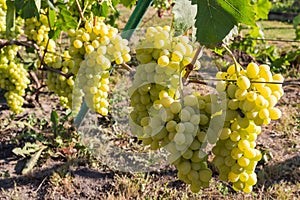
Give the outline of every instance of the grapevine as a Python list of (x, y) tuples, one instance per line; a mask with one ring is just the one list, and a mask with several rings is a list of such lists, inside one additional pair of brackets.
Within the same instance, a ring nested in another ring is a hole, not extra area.
[[(10, 109), (17, 114), (23, 111), (24, 97), (30, 81), (28, 72), (33, 65), (35, 70), (46, 70), (46, 86), (59, 97), (62, 106), (73, 111), (74, 115), (79, 114), (84, 104), (94, 113), (107, 116), (110, 110), (110, 77), (116, 65), (125, 65), (135, 57), (138, 63), (136, 67), (126, 67), (134, 76), (128, 93), (130, 97), (130, 109), (129, 123), (132, 135), (138, 138), (142, 144), (152, 150), (165, 149), (168, 154), (168, 162), (176, 167), (178, 179), (189, 185), (191, 191), (196, 193), (205, 187), (209, 187), (214, 171), (218, 170), (218, 178), (223, 181), (229, 181), (234, 190), (250, 193), (257, 182), (256, 167), (263, 155), (257, 148), (257, 137), (262, 133), (262, 126), (270, 124), (271, 120), (279, 120), (282, 114), (276, 105), (284, 93), (282, 86), (284, 79), (281, 74), (272, 74), (268, 65), (251, 62), (245, 68), (238, 63), (232, 55), (234, 63), (223, 72), (218, 72), (212, 80), (216, 82), (214, 92), (188, 91), (186, 86), (191, 83), (204, 83), (204, 80), (190, 80), (190, 74), (201, 73), (200, 64), (201, 56), (204, 46), (211, 47), (221, 43), (230, 30), (215, 24), (215, 16), (205, 20), (201, 20), (207, 15), (206, 10), (216, 9), (216, 17), (224, 16), (225, 21), (230, 21), (229, 27), (241, 23), (248, 23), (254, 14), (248, 8), (245, 1), (232, 5), (233, 10), (216, 2), (207, 5), (202, 1), (188, 1), (179, 3), (193, 9), (194, 5), (205, 14), (194, 13), (197, 19), (192, 24), (184, 19), (184, 8), (176, 8), (176, 15), (181, 21), (175, 25), (175, 18), (172, 26), (157, 26), (147, 28), (144, 35), (132, 52), (129, 46), (129, 38), (132, 32), (120, 34), (118, 29), (108, 24), (107, 18), (109, 9), (114, 10), (118, 1), (76, 1), (66, 5), (48, 2), (47, 6), (36, 9), (34, 14), (26, 12), (26, 1), (24, 10), (18, 7), (18, 2), (0, 0), (0, 48), (0, 88), (5, 91), (5, 98)], [(24, 64), (20, 52), (33, 52), (37, 54), (38, 62), (30, 66)], [(175, 1), (150, 1), (147, 5), (153, 4), (159, 11), (161, 17), (161, 9), (169, 9)], [(19, 12), (9, 12), (6, 2), (10, 2), (12, 7)], [(241, 8), (246, 17), (240, 16), (234, 13)], [(65, 46), (59, 46), (58, 38), (67, 41)], [(208, 156), (212, 156), (212, 164), (216, 167), (211, 169)], [(198, 28), (190, 35), (189, 29)], [(193, 12), (188, 19), (194, 20)], [(71, 15), (75, 8), (76, 13), (72, 18)], [(207, 27), (210, 23), (214, 29)], [(174, 30), (182, 26), (182, 30)], [(208, 29), (206, 33), (202, 26)], [(220, 28), (227, 29), (220, 32)]]

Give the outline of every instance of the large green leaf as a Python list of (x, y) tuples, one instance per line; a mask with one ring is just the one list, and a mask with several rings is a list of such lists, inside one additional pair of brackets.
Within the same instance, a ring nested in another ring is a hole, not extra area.
[(254, 19), (255, 15), (252, 7), (247, 0), (192, 0), (192, 3), (197, 3), (197, 11), (196, 22), (195, 24), (197, 29), (196, 36), (198, 41), (203, 44), (207, 46), (214, 46), (220, 43), (232, 29), (236, 25), (242, 23), (250, 25), (254, 25), (255, 21)]
[(196, 5), (192, 5), (190, 1), (188, 0), (177, 0), (175, 5), (172, 10), (172, 11), (174, 15), (174, 21), (173, 25), (175, 30), (175, 36), (184, 34), (184, 33), (192, 27), (194, 26), (196, 14), (197, 14), (197, 7)]
[(15, 0), (15, 5), (18, 13), (20, 13), (21, 17), (25, 19), (30, 18), (36, 16), (38, 19), (39, 17), (39, 11), (41, 3), (41, 1), (40, 0), (34, 1), (36, 0)]

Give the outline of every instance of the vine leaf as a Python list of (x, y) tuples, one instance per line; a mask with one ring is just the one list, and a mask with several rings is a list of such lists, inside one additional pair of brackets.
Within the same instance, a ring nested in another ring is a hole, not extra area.
[(134, 5), (136, 4), (136, 0), (121, 0), (121, 3), (126, 7), (130, 8)]
[(197, 14), (197, 7), (196, 5), (192, 5), (190, 1), (188, 0), (177, 0), (175, 5), (172, 10), (174, 17), (173, 25), (175, 30), (175, 36), (181, 35), (183, 34), (192, 27), (194, 26), (196, 14)]
[(216, 45), (222, 41), (224, 37), (228, 34), (233, 27), (239, 23), (243, 23), (249, 25), (254, 25), (255, 21), (255, 14), (251, 5), (250, 5), (248, 0), (238, 0), (240, 1), (232, 0), (192, 0), (192, 3), (197, 3), (197, 11), (196, 22), (195, 24), (197, 29), (196, 36), (198, 41), (203, 44), (210, 47)]
[[(61, 31), (66, 31), (73, 28), (75, 29), (77, 27), (77, 23), (75, 18), (69, 10), (67, 9), (66, 4), (58, 3), (57, 4), (57, 8), (59, 8), (59, 12), (55, 13), (52, 12), (51, 15), (57, 14), (58, 16), (54, 26), (52, 27), (56, 27), (55, 30), (51, 30), (49, 33), (49, 37), (55, 39), (59, 37)], [(51, 23), (53, 23), (53, 21), (51, 22), (52, 18), (56, 16), (52, 16), (50, 19), (50, 24)], [(50, 15), (50, 10), (49, 13)]]
[(102, 17), (100, 16), (107, 17), (109, 13), (109, 11), (110, 5), (106, 2), (108, 1), (105, 1), (101, 3), (97, 3), (92, 6), (92, 11), (95, 16), (97, 16)]
[(48, 13), (49, 25), (51, 30), (55, 25), (55, 18), (56, 14), (55, 10), (51, 9), (49, 9)]
[(41, 0), (36, 0), (38, 1), (32, 0), (15, 0), (15, 6), (17, 10), (17, 12), (19, 12), (22, 18), (25, 19), (29, 18), (34, 17), (36, 16), (39, 20), (39, 11), (41, 3)]
[(6, 2), (7, 6), (6, 21), (6, 36), (9, 36), (12, 29), (14, 28), (15, 24), (16, 8), (15, 10), (14, 2), (11, 0), (7, 0)]
[(257, 3), (254, 4), (254, 8), (256, 15), (256, 17), (257, 21), (259, 19), (268, 19), (268, 14), (272, 6), (272, 3), (268, 0), (258, 0)]
[(296, 38), (294, 39), (299, 40), (300, 38), (300, 28), (299, 30), (298, 26), (300, 23), (300, 14), (298, 15), (295, 17), (294, 16), (293, 22), (293, 26), (295, 30), (296, 36)]
[(39, 144), (26, 142), (23, 148), (18, 147), (13, 149), (12, 152), (17, 155), (19, 155), (23, 157), (29, 156), (33, 153), (37, 152), (40, 149), (40, 145)]

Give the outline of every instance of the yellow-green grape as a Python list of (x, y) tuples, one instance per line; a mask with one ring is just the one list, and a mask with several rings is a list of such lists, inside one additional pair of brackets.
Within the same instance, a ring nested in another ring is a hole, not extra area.
[(0, 9), (0, 34), (1, 38), (4, 37), (4, 34), (6, 30), (6, 15), (7, 9), (6, 2), (5, 0), (1, 0)]
[[(22, 96), (24, 96), (28, 83), (29, 85), (28, 73), (24, 67), (24, 66), (19, 60), (16, 55), (20, 47), (13, 45), (10, 46), (2, 47), (0, 50), (0, 88), (8, 91), (4, 95), (5, 99), (6, 97), (7, 104), (12, 111), (17, 114), (21, 113), (24, 109), (22, 108), (24, 100)], [(11, 39), (15, 39), (19, 37), (23, 30), (22, 27), (23, 20), (18, 16), (15, 20), (15, 26), (14, 30), (9, 30), (11, 31), (9, 35), (6, 34), (6, 16), (7, 10), (6, 1), (1, 1), (0, 8), (0, 38)]]
[[(188, 184), (190, 184), (190, 188), (192, 192), (198, 192), (201, 188), (209, 186), (209, 182), (212, 176), (212, 171), (208, 168), (207, 163), (207, 154), (201, 149), (204, 149), (206, 145), (206, 134), (205, 129), (207, 129), (208, 125), (199, 125), (200, 119), (202, 116), (206, 116), (205, 111), (200, 109), (200, 105), (203, 100), (200, 94), (194, 93), (195, 94), (188, 95), (183, 98), (182, 104), (176, 101), (172, 103), (170, 107), (176, 115), (167, 127), (171, 131), (169, 134), (169, 138), (174, 142), (170, 142), (166, 147), (167, 150), (170, 154), (168, 160), (175, 165), (178, 170), (178, 178)], [(170, 128), (171, 124), (174, 127)], [(204, 113), (201, 116), (200, 113)], [(177, 119), (177, 122), (173, 121)], [(175, 134), (171, 134), (174, 132), (175, 130)]]
[[(256, 182), (254, 177), (256, 177), (254, 170), (258, 160), (262, 154), (257, 150), (253, 148), (256, 146), (251, 146), (249, 140), (253, 134), (259, 134), (256, 130), (255, 132), (256, 126), (253, 121), (251, 122), (247, 129), (240, 128), (236, 131), (231, 132), (228, 137), (221, 137), (213, 149), (213, 153), (216, 155), (213, 161), (214, 165), (218, 168), (220, 175), (219, 179), (232, 182), (234, 186), (241, 185), (248, 185), (249, 187), (245, 190), (244, 187), (235, 187), (236, 190), (244, 190), (250, 193), (252, 191), (248, 191)], [(222, 130), (223, 133), (220, 135), (227, 135), (230, 131), (230, 126)], [(252, 180), (248, 181), (250, 176)], [(229, 151), (228, 153), (225, 151)]]
[(257, 78), (257, 77), (259, 73), (259, 68), (257, 64), (252, 62), (248, 64), (246, 70), (247, 72), (247, 76), (251, 79), (253, 79)]
[(237, 80), (237, 85), (240, 89), (245, 90), (247, 90), (250, 86), (250, 80), (245, 76), (240, 76)]
[[(188, 37), (184, 36), (173, 37), (170, 31), (170, 26), (161, 27), (157, 26), (158, 27), (149, 27), (146, 31), (145, 38), (141, 40), (137, 47), (136, 54), (137, 59), (143, 64), (153, 61), (157, 62), (160, 66), (167, 66), (170, 62), (177, 67), (177, 66), (181, 67), (185, 66), (190, 63), (196, 51), (193, 46)], [(199, 62), (196, 62), (197, 67), (199, 64)]]
[[(49, 23), (47, 16), (45, 14), (41, 14), (39, 20), (35, 17), (29, 18), (25, 20), (25, 31), (24, 31), (28, 39), (28, 40), (32, 40), (35, 41), (42, 51), (43, 54), (45, 49), (47, 46), (47, 52), (44, 57), (44, 60), (46, 64), (52, 63), (54, 61), (55, 57), (56, 48), (56, 44), (54, 40), (50, 39), (48, 35), (50, 30)], [(42, 13), (45, 11), (41, 11)]]

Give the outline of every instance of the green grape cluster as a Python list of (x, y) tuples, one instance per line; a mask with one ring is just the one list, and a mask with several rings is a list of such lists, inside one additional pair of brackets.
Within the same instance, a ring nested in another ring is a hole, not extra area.
[(48, 36), (50, 29), (48, 19), (46, 15), (45, 14), (41, 14), (39, 20), (35, 17), (29, 18), (25, 20), (25, 30), (24, 32), (29, 40), (32, 40), (36, 42), (36, 43), (42, 51), (43, 52), (47, 46), (47, 53), (45, 54), (44, 61), (47, 64), (52, 62), (55, 58), (56, 44), (54, 40), (53, 39), (49, 39), (49, 34)]
[(25, 95), (25, 90), (30, 82), (28, 73), (25, 68), (23, 64), (18, 62), (17, 53), (20, 47), (14, 45), (10, 45), (12, 46), (7, 46), (0, 49), (0, 88), (8, 91), (4, 95), (7, 101), (7, 103), (11, 110), (17, 114), (21, 113), (24, 109), (22, 108), (24, 100), (23, 96)]
[(12, 27), (9, 33), (10, 34), (6, 34), (6, 18), (7, 8), (6, 1), (4, 0), (0, 0), (0, 38), (3, 39), (3, 38), (8, 39), (15, 39), (19, 37), (24, 32), (23, 30), (24, 20), (20, 17), (19, 16), (15, 19), (15, 23), (14, 27)]
[[(170, 26), (166, 26), (162, 27), (159, 26), (155, 27), (149, 27), (146, 31), (145, 38), (138, 44), (136, 52), (136, 56), (139, 61), (143, 64), (151, 62), (155, 62), (162, 66), (172, 66), (177, 67), (181, 70), (187, 65), (191, 63), (195, 55), (196, 51), (192, 43), (187, 36), (183, 36), (173, 37)], [(200, 62), (197, 60), (195, 64), (195, 69), (200, 68)]]
[(258, 65), (250, 62), (245, 70), (239, 66), (231, 65), (226, 72), (221, 72), (217, 73), (216, 78), (225, 80), (217, 83), (216, 88), (218, 92), (227, 92), (227, 99), (226, 122), (223, 128), (220, 132), (219, 140), (213, 149), (213, 153), (216, 155), (213, 162), (220, 172), (220, 180), (229, 181), (233, 183), (233, 188), (238, 191), (242, 190), (247, 193), (251, 192), (253, 186), (258, 181), (254, 171), (257, 163), (262, 157), (261, 152), (255, 148), (257, 136), (261, 133), (261, 125), (265, 125), (269, 124), (271, 120), (278, 120), (281, 116), (281, 111), (274, 107), (284, 92), (282, 88), (283, 77), (279, 74), (272, 74), (268, 65)]
[[(128, 41), (120, 36), (117, 29), (106, 24), (100, 19), (94, 24), (91, 22), (87, 21), (84, 28), (76, 30), (71, 29), (68, 33), (70, 37), (71, 45), (69, 49), (70, 56), (72, 57), (72, 67), (67, 69), (76, 76), (75, 86), (73, 86), (73, 99), (72, 106), (75, 112), (77, 112), (82, 101), (82, 97), (84, 96), (87, 106), (93, 111), (99, 113), (104, 116), (108, 114), (108, 108), (109, 104), (107, 99), (109, 90), (109, 82), (110, 70), (114, 61), (117, 64), (122, 64), (131, 60), (130, 49), (128, 46)], [(68, 101), (71, 102), (71, 100), (68, 94)]]
[[(73, 89), (75, 81), (75, 76), (66, 77), (66, 76), (56, 73), (57, 72), (48, 71), (47, 74), (47, 78), (46, 83), (49, 90), (53, 91), (59, 96), (61, 104), (65, 107), (68, 108), (72, 108), (72, 97)], [(68, 74), (72, 72), (74, 67), (75, 67), (75, 62), (70, 56), (68, 51), (65, 51), (62, 57), (56, 56), (53, 62), (48, 64), (53, 68), (61, 70), (64, 74)]]
[[(212, 175), (212, 171), (207, 167), (207, 154), (204, 150), (208, 143), (215, 143), (217, 137), (214, 130), (219, 128), (209, 126), (211, 120), (218, 121), (218, 115), (211, 117), (221, 108), (218, 104), (218, 96), (209, 94), (202, 97), (198, 92), (180, 97), (179, 92), (180, 78), (186, 65), (190, 64), (195, 54), (195, 51), (187, 36), (172, 37), (170, 34), (170, 27), (167, 26), (163, 27), (147, 28), (145, 39), (141, 41), (136, 52), (136, 57), (141, 63), (137, 68), (134, 76), (133, 85), (130, 89), (132, 111), (130, 115), (130, 125), (132, 133), (142, 140), (144, 145), (149, 145), (152, 150), (156, 150), (163, 147), (169, 152), (169, 162), (175, 165), (178, 170), (178, 178), (189, 184), (192, 191), (197, 192), (203, 187), (208, 187), (210, 179)], [(201, 66), (197, 60), (196, 66)]]
[(167, 134), (164, 139), (165, 147), (170, 154), (168, 159), (170, 163), (174, 164), (178, 170), (177, 174), (179, 179), (190, 185), (191, 192), (198, 192), (203, 187), (208, 187), (213, 172), (208, 168), (207, 164), (208, 154), (204, 151), (208, 143), (208, 132), (211, 116), (208, 112), (212, 109), (208, 107), (211, 105), (211, 95), (202, 96), (198, 93), (194, 93), (189, 95), (184, 96), (182, 100), (176, 100), (170, 104), (162, 105), (162, 109), (158, 114), (164, 123), (164, 126), (167, 131)]
[[(143, 122), (143, 118), (149, 117), (149, 112), (153, 105), (159, 104), (160, 97), (168, 95), (163, 101), (171, 101), (179, 95), (176, 92), (179, 86), (179, 68), (174, 68), (170, 66), (161, 66), (153, 62), (147, 64), (143, 64), (139, 65), (134, 76), (133, 86), (130, 88), (129, 93), (131, 97), (131, 105), (135, 109), (131, 112), (131, 116), (132, 124), (136, 124), (139, 126), (141, 126)], [(141, 132), (134, 128), (132, 130), (134, 135), (139, 135)]]
[[(6, 98), (7, 104), (11, 110), (17, 114), (21, 113), (24, 109), (22, 108), (24, 101), (25, 90), (30, 82), (28, 78), (29, 76), (23, 64), (19, 62), (19, 60), (17, 57), (17, 52), (22, 48), (13, 44), (9, 46), (5, 46), (0, 49), (0, 88), (6, 90), (4, 97)], [(11, 31), (9, 35), (6, 34), (6, 11), (7, 13), (6, 1), (2, 0), (0, 2), (0, 38), (9, 39), (14, 39), (20, 36), (22, 32), (22, 24), (23, 20), (19, 17), (15, 20), (15, 26), (13, 30), (9, 30)]]
[[(269, 124), (271, 120), (278, 120), (281, 116), (281, 111), (277, 108), (275, 106), (284, 93), (282, 86), (284, 79), (281, 74), (271, 74), (269, 65), (258, 65), (254, 63), (249, 63), (246, 70), (238, 67), (238, 73), (236, 73), (235, 65), (231, 65), (226, 72), (221, 72), (216, 75), (217, 78), (223, 79), (227, 79), (227, 81), (218, 82), (217, 89), (219, 91), (226, 91), (229, 99), (228, 104), (228, 110), (230, 114), (235, 113), (231, 118), (237, 117), (238, 123), (242, 128), (246, 128), (251, 120), (257, 125), (265, 125)], [(241, 114), (237, 115), (238, 112), (232, 112), (234, 111), (237, 111)]]
[(223, 127), (223, 128), (220, 132), (220, 136), (218, 141), (214, 147), (212, 151), (216, 155), (214, 158), (213, 163), (218, 169), (220, 174), (219, 175), (220, 180), (233, 182), (233, 188), (237, 191), (241, 190), (247, 193), (251, 192), (253, 185), (255, 185), (257, 181), (257, 177), (254, 171), (258, 161), (260, 160), (262, 156), (260, 151), (255, 148), (257, 135), (259, 135), (261, 131), (261, 126), (256, 126), (254, 122), (250, 122), (249, 126), (246, 128), (240, 128), (238, 125), (237, 120), (236, 120)]
[[(203, 187), (208, 187), (213, 172), (208, 168), (207, 164), (208, 154), (204, 151), (208, 143), (215, 143), (217, 136), (213, 134), (218, 131), (218, 126), (213, 127), (209, 127), (211, 119), (216, 122), (222, 121), (217, 114), (214, 118), (211, 114), (220, 109), (216, 96), (210, 94), (202, 96), (198, 93), (194, 93), (189, 95), (185, 95), (182, 99), (175, 99), (168, 94), (166, 90), (159, 90), (158, 99), (150, 105), (149, 103), (151, 96), (146, 96), (148, 111), (139, 111), (130, 113), (132, 120), (130, 124), (133, 134), (137, 135), (142, 141), (144, 145), (149, 145), (153, 151), (163, 147), (169, 152), (168, 162), (173, 163), (178, 170), (178, 178), (186, 183), (190, 185), (191, 191), (197, 192)], [(138, 102), (139, 95), (132, 97), (133, 105)], [(134, 120), (140, 117), (140, 127)], [(140, 104), (136, 104), (137, 108), (139, 109)], [(145, 113), (140, 116), (136, 116), (141, 113)]]
[[(132, 86), (129, 92), (131, 96), (131, 104), (134, 109), (131, 113), (132, 128), (136, 123), (137, 127), (131, 130), (137, 135), (141, 131), (137, 131), (141, 125), (141, 122), (144, 117), (149, 117), (149, 110), (159, 99), (159, 95), (161, 91), (165, 91), (171, 98), (176, 99), (176, 94), (178, 90), (180, 81), (180, 75), (183, 75), (184, 71), (183, 70), (186, 65), (190, 64), (194, 56), (196, 51), (193, 46), (188, 37), (184, 36), (173, 37), (171, 33), (171, 28), (167, 26), (161, 27), (159, 26), (155, 27), (149, 27), (146, 31), (145, 38), (138, 43), (136, 53), (136, 57), (141, 64), (137, 67)], [(195, 66), (199, 67), (200, 63), (196, 62)]]

